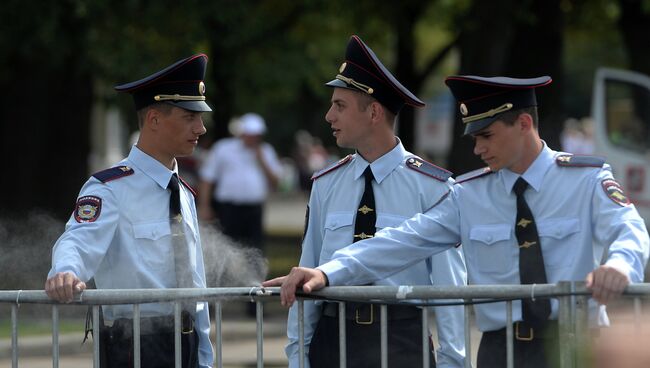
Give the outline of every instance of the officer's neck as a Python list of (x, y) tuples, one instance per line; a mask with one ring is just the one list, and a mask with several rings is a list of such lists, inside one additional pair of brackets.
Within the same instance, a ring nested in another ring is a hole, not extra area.
[(147, 141), (139, 140), (136, 146), (140, 150), (153, 158), (158, 161), (163, 165), (170, 170), (174, 170), (176, 165), (176, 161), (174, 156), (166, 153), (159, 150), (154, 146), (146, 144)]
[(383, 134), (375, 137), (371, 139), (363, 144), (359, 144), (356, 148), (358, 154), (364, 158), (367, 162), (371, 163), (373, 162), (392, 150), (398, 143), (397, 139), (391, 131), (391, 134)]

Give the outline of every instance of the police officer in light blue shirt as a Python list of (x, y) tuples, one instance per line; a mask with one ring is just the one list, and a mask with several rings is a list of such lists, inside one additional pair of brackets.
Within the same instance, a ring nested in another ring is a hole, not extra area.
[[(394, 134), (395, 116), (405, 104), (423, 106), (422, 102), (394, 79), (372, 52), (356, 35), (348, 43), (345, 63), (340, 68), (340, 74), (327, 85), (333, 87), (332, 104), (325, 117), (339, 146), (356, 149), (356, 153), (346, 157), (334, 165), (314, 175), (300, 265), (304, 267), (315, 267), (331, 260), (333, 253), (353, 240), (371, 237), (375, 230), (396, 226), (412, 216), (429, 208), (449, 192), (453, 182), (448, 171), (437, 167), (409, 153)], [(305, 301), (305, 351), (310, 359), (305, 358), (306, 367), (330, 367), (338, 365), (337, 303)], [(422, 366), (421, 309), (411, 306), (388, 306), (388, 361), (390, 367)], [(466, 285), (466, 269), (460, 250), (453, 249), (413, 264), (410, 268), (383, 279), (373, 280), (375, 285)], [(348, 303), (346, 328), (349, 332), (347, 365), (354, 367), (375, 367), (379, 365), (379, 311), (377, 306)], [(462, 307), (439, 307), (435, 310), (440, 348), (437, 353), (437, 367), (462, 367), (464, 362), (463, 313)], [(288, 321), (289, 343), (286, 348), (290, 367), (299, 367), (299, 335), (297, 310), (294, 306), (290, 311)], [(374, 213), (375, 217), (370, 229), (358, 231), (360, 218)], [(360, 204), (366, 190), (372, 191), (374, 197), (371, 202)], [(365, 176), (368, 169), (372, 174), (371, 188), (367, 188)], [(386, 82), (380, 82), (372, 78), (383, 78)]]
[[(597, 302), (605, 304), (632, 282), (641, 282), (649, 251), (649, 240), (645, 224), (612, 175), (610, 167), (599, 158), (566, 154), (551, 150), (538, 136), (535, 88), (550, 84), (550, 77), (524, 79), (461, 76), (448, 78), (446, 82), (458, 100), (466, 133), (475, 139), (474, 152), (489, 166), (459, 178), (448, 196), (434, 207), (394, 228), (384, 229), (373, 238), (347, 247), (334, 254), (331, 262), (314, 269), (295, 268), (288, 277), (270, 281), (266, 285), (283, 283), (282, 303), (292, 303), (297, 285), (308, 292), (323, 286), (371, 282), (399, 271), (432, 254), (462, 242), (467, 264), (469, 281), (474, 284), (554, 283), (563, 280), (585, 281)], [(559, 346), (557, 331), (557, 302), (527, 299), (513, 303), (515, 367), (555, 367), (559, 365), (555, 352)], [(475, 305), (478, 328), (484, 332), (477, 357), (478, 367), (505, 367), (505, 303)]]
[[(83, 292), (89, 279), (94, 278), (98, 289), (135, 289), (144, 288), (207, 287), (193, 191), (181, 178), (179, 186), (176, 157), (190, 155), (196, 146), (199, 137), (206, 132), (201, 116), (202, 111), (211, 111), (205, 101), (203, 79), (208, 56), (199, 54), (180, 61), (145, 79), (115, 87), (118, 91), (132, 93), (138, 111), (140, 138), (127, 157), (115, 167), (94, 174), (81, 189), (74, 212), (53, 249), (52, 265), (44, 288), (50, 297), (61, 302), (71, 302), (74, 293)], [(174, 366), (174, 335), (173, 304), (141, 304), (141, 367)], [(132, 365), (132, 306), (128, 305), (103, 306), (103, 323), (101, 327), (102, 367), (123, 367)], [(209, 336), (210, 327), (208, 305), (204, 302), (191, 302), (182, 315), (182, 367), (212, 367), (213, 354)]]

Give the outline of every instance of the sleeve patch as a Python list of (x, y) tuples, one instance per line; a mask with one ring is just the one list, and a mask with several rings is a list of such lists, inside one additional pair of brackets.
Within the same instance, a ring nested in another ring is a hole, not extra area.
[(101, 198), (94, 196), (86, 196), (78, 198), (74, 211), (74, 216), (75, 220), (79, 223), (83, 223), (94, 222), (99, 218), (101, 211), (102, 202)]
[(565, 167), (602, 167), (605, 162), (605, 159), (601, 157), (595, 156), (579, 155), (564, 154), (557, 156), (556, 161), (557, 165)]
[(134, 170), (128, 166), (115, 166), (117, 167), (110, 168), (96, 173), (91, 175), (103, 183), (123, 177), (128, 176), (134, 173)]
[(606, 195), (613, 201), (621, 206), (627, 206), (631, 204), (630, 200), (624, 193), (619, 183), (612, 179), (604, 179), (601, 183), (603, 189)]
[(443, 182), (451, 177), (452, 173), (446, 170), (428, 162), (423, 160), (418, 157), (409, 157), (406, 161), (407, 167), (416, 171), (423, 174)]

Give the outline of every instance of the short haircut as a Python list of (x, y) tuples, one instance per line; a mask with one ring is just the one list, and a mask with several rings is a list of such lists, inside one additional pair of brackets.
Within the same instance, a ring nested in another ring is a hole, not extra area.
[(156, 109), (161, 113), (165, 115), (169, 115), (174, 107), (173, 105), (162, 102), (157, 102), (147, 106), (137, 111), (138, 123), (139, 128), (142, 129), (147, 112), (151, 109)]
[(360, 111), (365, 111), (369, 107), (371, 103), (375, 102), (379, 103), (382, 107), (387, 120), (393, 127), (397, 116), (389, 110), (382, 104), (378, 100), (371, 96), (366, 93), (359, 91), (354, 91), (357, 96), (357, 101)]
[(537, 106), (532, 106), (524, 108), (505, 112), (499, 115), (497, 120), (501, 120), (507, 125), (513, 125), (519, 116), (524, 113), (531, 115), (533, 122), (534, 129), (538, 127), (538, 111)]

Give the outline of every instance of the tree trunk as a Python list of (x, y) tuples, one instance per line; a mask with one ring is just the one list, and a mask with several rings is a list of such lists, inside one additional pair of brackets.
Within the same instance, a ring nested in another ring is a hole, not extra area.
[[(474, 1), (465, 19), (459, 22), (463, 27), (459, 41), (460, 51), (460, 62), (459, 75), (466, 75), (495, 76), (504, 74), (508, 50), (513, 38), (514, 26), (512, 21), (513, 11), (517, 1), (511, 0)], [(465, 126), (461, 122), (457, 105), (454, 105), (454, 124), (453, 143), (448, 161), (450, 170), (458, 175), (480, 167), (485, 166), (473, 153), (473, 141), (467, 137), (463, 137)]]

